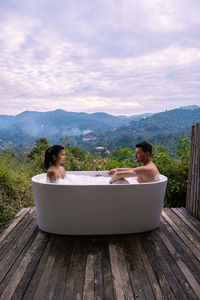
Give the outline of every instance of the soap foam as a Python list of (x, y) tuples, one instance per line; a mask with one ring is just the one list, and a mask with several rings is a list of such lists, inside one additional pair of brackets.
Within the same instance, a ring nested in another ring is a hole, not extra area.
[[(60, 179), (54, 183), (53, 184), (72, 185), (107, 185), (111, 184), (109, 182), (111, 178), (112, 177), (104, 176), (93, 176), (81, 175), (67, 174), (65, 179)], [(130, 178), (126, 178), (126, 180), (119, 180), (115, 183), (112, 184), (134, 184), (138, 183), (137, 181), (137, 177), (132, 177)], [(48, 179), (45, 181), (49, 183)]]

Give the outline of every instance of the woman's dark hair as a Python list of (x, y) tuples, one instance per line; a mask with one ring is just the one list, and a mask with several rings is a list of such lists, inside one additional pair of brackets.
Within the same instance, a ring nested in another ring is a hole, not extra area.
[(46, 169), (48, 169), (52, 164), (54, 162), (53, 155), (58, 155), (60, 151), (66, 149), (63, 146), (59, 145), (53, 145), (52, 147), (48, 148), (45, 152), (44, 164)]
[(148, 152), (149, 152), (151, 157), (152, 153), (152, 145), (149, 143), (145, 141), (142, 142), (136, 145), (137, 148), (140, 148), (138, 147), (142, 148), (142, 149), (145, 153)]

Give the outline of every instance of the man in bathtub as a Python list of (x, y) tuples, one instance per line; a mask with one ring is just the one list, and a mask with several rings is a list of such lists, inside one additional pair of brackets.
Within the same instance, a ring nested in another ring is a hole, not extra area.
[(137, 177), (137, 181), (140, 183), (159, 181), (160, 179), (159, 172), (156, 166), (151, 160), (152, 150), (152, 145), (145, 141), (142, 142), (136, 145), (136, 151), (135, 155), (137, 162), (138, 162), (142, 164), (142, 166), (134, 168), (120, 168), (112, 169), (109, 171), (109, 175), (113, 175), (112, 176), (110, 180), (110, 183), (128, 183), (125, 178), (130, 177)]

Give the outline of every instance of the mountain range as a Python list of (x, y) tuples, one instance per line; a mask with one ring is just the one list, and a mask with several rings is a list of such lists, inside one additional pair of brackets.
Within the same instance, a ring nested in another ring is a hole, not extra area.
[(25, 147), (29, 147), (33, 145), (35, 140), (41, 137), (46, 137), (51, 144), (60, 142), (60, 138), (68, 137), (71, 143), (82, 146), (87, 149), (92, 145), (97, 145), (101, 144), (110, 148), (132, 147), (136, 140), (147, 139), (152, 140), (158, 139), (175, 139), (179, 136), (184, 136), (189, 137), (191, 126), (200, 121), (200, 106), (187, 106), (171, 110), (153, 114), (148, 113), (139, 115), (134, 115), (129, 117), (125, 116), (115, 116), (105, 113), (81, 113), (69, 112), (59, 109), (48, 112), (26, 111), (14, 116), (0, 115), (0, 149), (6, 149), (8, 148), (18, 150)]
[[(170, 155), (174, 156), (176, 151), (176, 147), (178, 142), (182, 137), (190, 139), (191, 133), (191, 126), (197, 124), (195, 123), (200, 123), (200, 106), (189, 106), (175, 109), (154, 114), (145, 118), (136, 121), (134, 120), (127, 125), (124, 125), (118, 128), (114, 128), (95, 133), (91, 133), (91, 141), (86, 141), (83, 139), (81, 146), (87, 149), (99, 145), (103, 145), (109, 149), (120, 149), (126, 147), (135, 148), (135, 145), (143, 140), (146, 140), (152, 143), (154, 146), (161, 145), (165, 146), (169, 149)], [(75, 143), (76, 139), (72, 142)], [(94, 135), (95, 139), (92, 139)], [(80, 145), (80, 140), (78, 144)]]
[(152, 115), (148, 113), (144, 114), (127, 117), (128, 116), (115, 116), (105, 113), (98, 112), (90, 114), (86, 113), (81, 113), (69, 112), (59, 109), (48, 112), (25, 111), (15, 116), (0, 115), (0, 149), (22, 147), (33, 144), (35, 140), (41, 137), (45, 137), (52, 143), (57, 143), (60, 138), (74, 136), (78, 136), (115, 127), (116, 128), (130, 123), (131, 121), (140, 119)]

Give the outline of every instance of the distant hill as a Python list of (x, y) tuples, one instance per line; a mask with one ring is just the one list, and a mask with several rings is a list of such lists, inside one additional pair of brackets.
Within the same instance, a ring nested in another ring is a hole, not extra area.
[(186, 130), (194, 124), (200, 121), (200, 108), (192, 109), (180, 108), (163, 112), (157, 113), (153, 115), (137, 121), (133, 121), (129, 124), (125, 126), (120, 127), (114, 132), (107, 131), (108, 135), (115, 135), (117, 136), (126, 134), (127, 135), (133, 135), (131, 136), (145, 134), (150, 136), (162, 132), (173, 132)]
[(0, 149), (22, 147), (33, 144), (35, 139), (42, 137), (45, 137), (52, 143), (58, 142), (61, 137), (77, 136), (93, 132), (105, 130), (118, 127), (129, 123), (133, 120), (141, 119), (152, 114), (145, 114), (127, 117), (128, 116), (115, 116), (105, 113), (100, 112), (91, 114), (85, 113), (68, 112), (60, 109), (48, 112), (26, 111), (14, 116), (0, 115)]
[(60, 138), (69, 137), (70, 143), (82, 146), (88, 150), (93, 146), (106, 146), (110, 149), (118, 149), (124, 147), (128, 147), (135, 148), (135, 144), (140, 141), (145, 139), (151, 142), (155, 145), (160, 144), (167, 146), (173, 151), (175, 143), (182, 137), (190, 137), (191, 126), (200, 122), (200, 106), (188, 106), (153, 114), (145, 114), (130, 116), (115, 116), (105, 113), (96, 112), (91, 114), (83, 113), (68, 112), (60, 109), (48, 112), (26, 111), (15, 116), (0, 115), (0, 149), (12, 149), (19, 150), (23, 148), (32, 146), (35, 140), (41, 137), (46, 137), (51, 144), (60, 142)]
[(187, 106), (179, 107), (182, 109), (191, 109), (192, 110), (197, 109), (200, 107), (196, 105), (191, 105)]
[[(91, 137), (95, 136), (95, 139), (91, 139), (90, 141), (82, 141), (81, 144), (84, 148), (88, 149), (89, 147), (99, 145), (103, 145), (109, 148), (110, 150), (115, 149), (119, 149), (124, 147), (128, 147), (135, 148), (136, 143), (140, 142), (142, 140), (146, 140), (154, 144), (155, 146), (159, 144), (167, 146), (171, 152), (175, 151), (175, 146), (181, 137), (185, 137), (190, 138), (191, 130), (191, 126), (195, 124), (200, 122), (200, 108), (192, 106), (193, 107), (185, 107), (158, 113), (136, 121), (133, 121), (127, 125), (125, 125), (115, 129), (111, 129), (99, 132), (95, 134), (91, 134)], [(76, 139), (72, 142), (76, 143)], [(79, 143), (80, 145), (80, 138)]]

